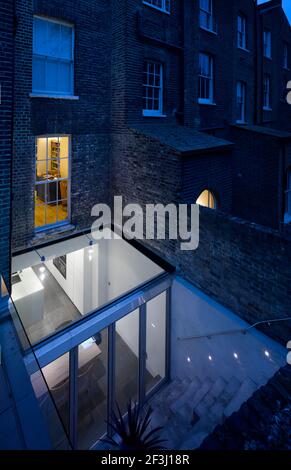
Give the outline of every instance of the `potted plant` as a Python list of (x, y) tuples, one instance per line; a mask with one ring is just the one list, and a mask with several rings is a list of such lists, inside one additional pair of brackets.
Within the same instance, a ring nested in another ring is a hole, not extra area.
[(129, 400), (127, 407), (127, 415), (123, 416), (119, 407), (116, 403), (117, 412), (113, 411), (111, 415), (111, 422), (108, 423), (113, 432), (113, 437), (108, 437), (102, 441), (122, 451), (132, 452), (149, 450), (166, 449), (163, 445), (166, 441), (159, 437), (159, 432), (164, 428), (160, 427), (151, 428), (150, 430), (151, 418), (153, 411), (150, 407), (145, 411), (137, 404)]

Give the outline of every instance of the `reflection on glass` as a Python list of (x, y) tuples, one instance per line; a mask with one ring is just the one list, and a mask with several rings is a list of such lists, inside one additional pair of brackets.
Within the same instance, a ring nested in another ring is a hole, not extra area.
[(146, 374), (145, 379), (146, 393), (150, 391), (155, 386), (163, 379), (165, 378), (166, 372), (166, 292), (163, 293), (149, 301), (147, 305), (146, 340)]
[(88, 449), (94, 444), (106, 433), (107, 407), (107, 386), (108, 364), (108, 331), (105, 329), (83, 343), (79, 347), (78, 382), (78, 449)]
[(65, 354), (43, 368), (42, 371), (49, 389), (51, 393), (60, 416), (64, 426), (69, 434), (69, 353)]
[(117, 322), (116, 323), (116, 341), (115, 348), (116, 352), (115, 381), (116, 385), (115, 398), (122, 412), (125, 413), (129, 399), (136, 401), (138, 400), (139, 374), (139, 310), (136, 310), (131, 313)]

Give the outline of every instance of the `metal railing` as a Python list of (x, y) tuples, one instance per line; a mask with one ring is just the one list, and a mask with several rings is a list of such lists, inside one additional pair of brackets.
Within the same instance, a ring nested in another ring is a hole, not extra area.
[(212, 337), (229, 335), (234, 334), (246, 334), (251, 330), (261, 325), (266, 324), (270, 326), (272, 323), (288, 321), (291, 321), (291, 317), (284, 317), (286, 318), (272, 319), (259, 321), (251, 325), (246, 328), (235, 329), (231, 330), (226, 330), (209, 333), (208, 333), (202, 335), (198, 335), (182, 337), (178, 337), (177, 339), (181, 341), (193, 340), (206, 338), (208, 339), (212, 339)]

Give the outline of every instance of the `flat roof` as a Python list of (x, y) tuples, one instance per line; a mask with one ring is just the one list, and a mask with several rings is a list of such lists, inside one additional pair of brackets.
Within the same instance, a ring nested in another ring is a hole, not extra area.
[(279, 130), (262, 126), (252, 125), (244, 125), (238, 126), (240, 125), (235, 125), (231, 127), (233, 127), (238, 129), (256, 133), (273, 137), (280, 139), (291, 139), (291, 133), (289, 132)]
[(99, 309), (145, 284), (165, 273), (165, 269), (129, 243), (116, 233), (108, 228), (103, 231), (105, 238), (95, 240), (93, 235), (83, 235), (38, 248), (16, 256), (12, 260), (12, 290), (11, 297), (31, 344), (35, 344), (60, 331), (89, 313), (94, 313)]

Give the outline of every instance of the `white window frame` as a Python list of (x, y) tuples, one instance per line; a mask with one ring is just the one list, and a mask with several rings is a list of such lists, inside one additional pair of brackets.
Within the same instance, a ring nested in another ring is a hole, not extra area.
[[(34, 188), (39, 185), (43, 184), (44, 185), (49, 184), (47, 179), (42, 182), (38, 182), (36, 178), (37, 151), (37, 140), (40, 138), (46, 138), (46, 166), (49, 159), (48, 156), (48, 139), (51, 138), (57, 137), (59, 138), (64, 137), (68, 138), (68, 178), (58, 178), (57, 181), (67, 180), (67, 219), (63, 221), (57, 222), (52, 224), (48, 224), (36, 227), (35, 228), (35, 232), (40, 232), (48, 230), (55, 227), (59, 227), (65, 225), (69, 225), (71, 220), (71, 139), (71, 135), (65, 134), (57, 134), (52, 134), (40, 135), (36, 136), (35, 141), (35, 179)], [(34, 205), (34, 211), (35, 209), (35, 203)]]
[[(156, 9), (165, 13), (170, 14), (170, 1), (172, 0), (143, 0), (143, 2), (144, 4)], [(154, 3), (156, 1), (160, 1), (162, 6), (160, 7)]]
[[(51, 97), (49, 96), (56, 97), (60, 96), (69, 97), (74, 97), (74, 51), (75, 35), (74, 26), (70, 23), (55, 19), (52, 19), (47, 17), (34, 15), (34, 19), (41, 20), (45, 22), (49, 22), (59, 24), (71, 28), (72, 33), (71, 55), (72, 58), (70, 60), (61, 58), (53, 57), (54, 60), (60, 62), (70, 62), (70, 90), (66, 92), (62, 91), (63, 92), (55, 91), (49, 91), (46, 89), (42, 90), (40, 89), (36, 89), (32, 87), (32, 96), (36, 95), (37, 96), (46, 96)], [(46, 77), (46, 67), (47, 61), (52, 57), (38, 54), (33, 51), (33, 58), (37, 57), (45, 59), (45, 79)]]
[[(148, 70), (150, 64), (154, 64), (154, 65), (159, 67), (160, 85), (161, 86), (152, 85), (143, 82), (143, 91), (145, 88), (149, 88), (158, 89), (159, 91), (159, 109), (157, 110), (147, 108), (143, 108), (143, 116), (146, 117), (162, 117), (164, 116), (163, 111), (163, 101), (164, 85), (163, 81), (164, 73), (164, 67), (162, 63), (152, 60), (144, 60), (147, 65), (147, 78), (149, 74)], [(144, 100), (144, 96), (143, 94), (143, 98)]]
[[(209, 8), (205, 9), (202, 4), (202, 0), (199, 0), (200, 15), (199, 18), (200, 28), (207, 30), (205, 31), (215, 32), (214, 24), (213, 5), (213, 0), (208, 0), (209, 2)], [(202, 18), (206, 18), (206, 26), (203, 22)]]
[(263, 47), (264, 57), (270, 59), (272, 58), (272, 35), (270, 30), (264, 29), (263, 34)]
[(246, 122), (246, 83), (242, 81), (238, 81), (237, 84), (237, 108), (239, 116), (239, 118), (235, 121), (240, 124), (245, 124)]
[[(198, 100), (199, 104), (214, 104), (214, 61), (213, 57), (209, 54), (204, 52), (200, 52), (199, 55), (199, 72), (198, 81), (199, 85)], [(202, 55), (208, 58), (209, 60), (209, 72), (210, 72), (209, 76), (203, 75), (200, 69), (200, 58)], [(203, 80), (209, 80), (209, 98), (202, 98), (201, 95), (201, 81)]]
[[(245, 15), (241, 13), (239, 13), (237, 19), (237, 47), (240, 49), (246, 50), (247, 48), (247, 19)], [(241, 30), (240, 28), (241, 25)]]
[(290, 166), (287, 170), (287, 177), (285, 195), (285, 207), (284, 222), (287, 223), (291, 223), (291, 168)]
[(271, 78), (270, 74), (266, 74), (268, 73), (264, 74), (263, 83), (263, 109), (267, 111), (268, 111), (272, 110), (271, 103)]
[(289, 44), (285, 42), (283, 48), (283, 68), (287, 70), (289, 70)]

